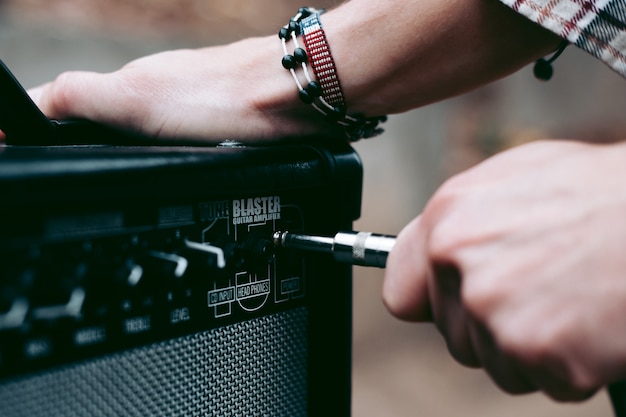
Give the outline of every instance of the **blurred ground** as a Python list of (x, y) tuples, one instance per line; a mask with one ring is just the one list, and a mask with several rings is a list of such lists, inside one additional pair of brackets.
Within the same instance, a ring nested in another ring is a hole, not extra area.
[[(479, 161), (495, 151), (541, 137), (585, 138), (602, 141), (626, 138), (626, 82), (601, 64), (572, 47), (556, 62), (554, 80), (543, 84), (533, 78), (530, 68), (495, 84), (464, 96), (391, 118), (384, 137), (355, 144), (365, 166), (363, 217), (356, 223), (357, 228), (395, 234), (420, 211), (430, 195), (446, 177)], [(44, 82), (69, 69), (112, 70), (139, 56), (165, 49), (213, 44), (251, 35), (274, 33), (298, 7), (285, 0), (92, 0), (0, 0), (0, 56), (26, 86), (32, 86)], [(580, 417), (584, 416), (607, 417), (612, 416), (607, 396), (602, 392), (586, 403), (569, 405), (555, 403), (541, 395), (513, 397), (498, 391), (481, 371), (465, 369), (451, 360), (441, 339), (431, 326), (402, 323), (388, 316), (380, 300), (381, 271), (356, 268), (354, 285), (353, 415), (359, 417), (395, 416), (448, 417), (453, 416), (476, 417)], [(316, 6), (328, 6), (337, 2), (327, 1)]]

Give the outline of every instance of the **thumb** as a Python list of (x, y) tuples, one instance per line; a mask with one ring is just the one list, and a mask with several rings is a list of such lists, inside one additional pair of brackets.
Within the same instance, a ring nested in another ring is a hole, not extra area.
[(399, 318), (412, 321), (428, 321), (432, 319), (427, 285), (428, 263), (426, 255), (426, 233), (421, 217), (417, 217), (404, 228), (398, 236), (394, 247), (388, 258), (383, 289), (383, 301), (391, 313)]
[(106, 118), (112, 115), (102, 114), (102, 108), (114, 109), (118, 107), (105, 102), (115, 96), (110, 92), (116, 88), (111, 83), (112, 79), (104, 74), (90, 72), (74, 71), (61, 74), (55, 81), (27, 90), (30, 97), (40, 109), (48, 118), (56, 119), (79, 118), (102, 122), (107, 122)]

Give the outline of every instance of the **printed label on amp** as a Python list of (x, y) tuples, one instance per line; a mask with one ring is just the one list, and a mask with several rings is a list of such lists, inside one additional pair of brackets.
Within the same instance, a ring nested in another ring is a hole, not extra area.
[(305, 294), (304, 275), (304, 266), (301, 262), (285, 261), (279, 256), (266, 259), (254, 259), (255, 248), (248, 247), (259, 243), (249, 237), (269, 240), (274, 232), (287, 226), (301, 228), (303, 223), (302, 210), (297, 205), (286, 203), (278, 194), (204, 203), (199, 206), (200, 220), (207, 224), (202, 233), (202, 243), (209, 245), (223, 244), (225, 235), (240, 252), (251, 258), (234, 260), (242, 265), (234, 269), (228, 269), (224, 278), (215, 280), (206, 294), (206, 304), (213, 318), (222, 318), (237, 314), (245, 314), (258, 312), (276, 305), (303, 298)]
[(281, 216), (281, 211), (280, 196), (274, 196), (272, 197), (260, 197), (236, 200), (232, 201), (232, 222), (234, 225), (255, 223), (269, 221), (280, 220)]

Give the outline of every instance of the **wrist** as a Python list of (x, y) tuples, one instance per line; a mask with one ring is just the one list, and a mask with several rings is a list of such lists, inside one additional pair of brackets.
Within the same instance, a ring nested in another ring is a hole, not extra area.
[(386, 120), (386, 116), (367, 117), (362, 114), (350, 113), (346, 106), (340, 81), (337, 75), (336, 67), (319, 16), (325, 11), (307, 7), (299, 9), (286, 25), (281, 28), (278, 34), (284, 55), (280, 62), (283, 68), (289, 72), (294, 81), (300, 100), (314, 109), (339, 131), (346, 140), (352, 141), (377, 136), (384, 130), (378, 125)]
[(299, 99), (298, 90), (291, 75), (280, 65), (283, 52), (280, 41), (276, 35), (242, 41), (248, 43), (246, 49), (253, 51), (248, 63), (245, 73), (250, 75), (245, 82), (249, 87), (246, 93), (245, 99), (255, 115), (265, 122), (270, 135), (285, 136), (302, 136), (334, 133), (333, 127), (328, 125), (326, 121), (320, 115)]

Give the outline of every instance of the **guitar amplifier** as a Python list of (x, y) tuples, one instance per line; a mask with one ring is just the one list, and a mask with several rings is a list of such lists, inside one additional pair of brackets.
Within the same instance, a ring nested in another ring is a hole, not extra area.
[(362, 170), (358, 155), (345, 143), (325, 145), (245, 147), (227, 143), (219, 147), (0, 146), (0, 417), (84, 416), (346, 416), (350, 414), (351, 322), (351, 268), (334, 262), (330, 255), (275, 251), (270, 241), (273, 231), (282, 230), (329, 235), (350, 227), (360, 213)]

